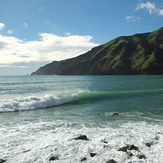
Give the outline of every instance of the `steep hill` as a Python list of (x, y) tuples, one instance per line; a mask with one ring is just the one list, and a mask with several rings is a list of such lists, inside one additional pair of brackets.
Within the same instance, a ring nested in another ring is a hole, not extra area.
[(127, 36), (119, 37), (105, 44), (96, 47), (84, 54), (74, 58), (61, 61), (55, 61), (40, 68), (35, 72), (32, 73), (32, 75), (114, 75), (145, 74), (163, 74), (163, 28), (150, 33), (137, 34), (132, 36)]

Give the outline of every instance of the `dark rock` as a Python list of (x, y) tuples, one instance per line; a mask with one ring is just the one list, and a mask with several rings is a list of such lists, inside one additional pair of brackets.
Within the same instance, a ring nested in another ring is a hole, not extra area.
[(90, 156), (93, 157), (97, 155), (97, 153), (90, 153)]
[(111, 159), (106, 162), (107, 163), (117, 163), (115, 160)]
[(133, 145), (129, 145), (125, 147), (129, 150), (138, 150), (138, 147), (137, 147)]
[(116, 112), (111, 115), (112, 116), (119, 116), (119, 113), (116, 113)]
[(155, 140), (159, 140), (159, 136), (157, 136), (156, 135)]
[(86, 159), (88, 158), (85, 157), (81, 158), (81, 162), (88, 160)]
[(120, 151), (127, 152), (127, 150), (139, 150), (137, 149), (139, 148), (134, 145), (127, 145), (127, 146), (119, 148), (117, 151)]
[(131, 157), (134, 155), (130, 152), (127, 152), (128, 156), (132, 156)]
[(146, 156), (143, 154), (141, 154), (136, 156), (140, 159), (146, 159)]
[(60, 159), (56, 156), (51, 156), (49, 159), (49, 161), (59, 160)]
[(105, 145), (102, 147), (107, 148), (109, 147), (109, 145)]
[(74, 138), (74, 140), (89, 140), (86, 135), (79, 135), (78, 137)]
[(102, 143), (108, 144), (108, 142), (104, 140), (101, 140), (101, 142), (104, 142)]
[(127, 148), (126, 147), (122, 147), (120, 148), (116, 151), (120, 151), (127, 152)]
[(144, 144), (148, 147), (151, 147), (153, 144), (153, 142), (148, 142)]
[(3, 159), (0, 159), (0, 163), (3, 163), (7, 161)]

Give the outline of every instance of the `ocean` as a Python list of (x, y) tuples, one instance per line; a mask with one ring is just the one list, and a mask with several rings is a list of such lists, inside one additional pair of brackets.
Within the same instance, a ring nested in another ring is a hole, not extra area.
[(52, 162), (63, 163), (77, 163), (81, 162), (92, 163), (159, 163), (163, 163), (163, 75), (143, 76), (132, 75), (124, 76), (119, 76), (0, 76), (0, 163), (48, 163)]

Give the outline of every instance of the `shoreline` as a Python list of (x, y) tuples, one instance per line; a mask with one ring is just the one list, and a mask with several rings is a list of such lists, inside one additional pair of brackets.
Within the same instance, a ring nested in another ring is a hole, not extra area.
[[(0, 141), (0, 146), (3, 146), (3, 153), (0, 149), (0, 160), (5, 160), (6, 163), (17, 163), (15, 162), (23, 163), (30, 162), (35, 163), (41, 161), (44, 163), (54, 162), (63, 163), (75, 162), (76, 163), (80, 162), (99, 163), (105, 163), (140, 162), (144, 163), (151, 162), (160, 163), (163, 158), (162, 148), (163, 146), (163, 127), (158, 125), (154, 126), (144, 123), (132, 123), (124, 124), (118, 128), (100, 128), (97, 127), (89, 128), (84, 127), (79, 129), (69, 126), (65, 126), (57, 127), (53, 129), (45, 129), (48, 127), (52, 126), (52, 123), (38, 123), (36, 124), (30, 124), (17, 128), (13, 127), (9, 129), (11, 130), (4, 129), (4, 133), (7, 132)], [(5, 145), (3, 139), (6, 139), (11, 141)], [(44, 130), (40, 129), (44, 126)], [(37, 131), (35, 134), (32, 132)], [(21, 137), (23, 133), (24, 137)], [(10, 138), (14, 138), (13, 140)], [(27, 160), (23, 161), (20, 160)]]

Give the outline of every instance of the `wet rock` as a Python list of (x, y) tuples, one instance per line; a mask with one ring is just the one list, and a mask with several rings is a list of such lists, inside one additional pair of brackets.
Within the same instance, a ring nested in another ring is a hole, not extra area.
[(93, 157), (97, 155), (97, 153), (90, 153), (90, 156)]
[(59, 160), (58, 156), (51, 156), (49, 159), (49, 161)]
[(3, 163), (7, 161), (3, 159), (0, 159), (0, 163)]
[(127, 145), (127, 146), (119, 148), (117, 151), (120, 151), (127, 152), (127, 150), (139, 150), (137, 149), (139, 148), (134, 145)]
[(102, 143), (108, 144), (108, 142), (104, 140), (101, 140)]
[(85, 157), (81, 158), (81, 162), (88, 160), (86, 159), (88, 158)]
[(89, 140), (86, 135), (79, 135), (78, 137), (74, 138), (74, 140)]
[(110, 159), (105, 163), (117, 163), (115, 160), (111, 159)]
[(137, 147), (133, 145), (129, 145), (125, 147), (129, 150), (138, 150), (138, 147)]
[(156, 135), (155, 140), (159, 140), (159, 136), (157, 136)]
[(130, 152), (125, 152), (129, 155), (128, 156), (132, 157), (134, 155)]
[(146, 156), (144, 154), (140, 154), (136, 156), (140, 159), (146, 159)]
[(144, 144), (148, 147), (150, 147), (155, 144), (152, 142), (148, 142)]
[(111, 115), (112, 116), (119, 116), (119, 113), (116, 112)]
[(127, 148), (126, 147), (122, 147), (120, 148), (116, 151), (120, 151), (127, 152)]

